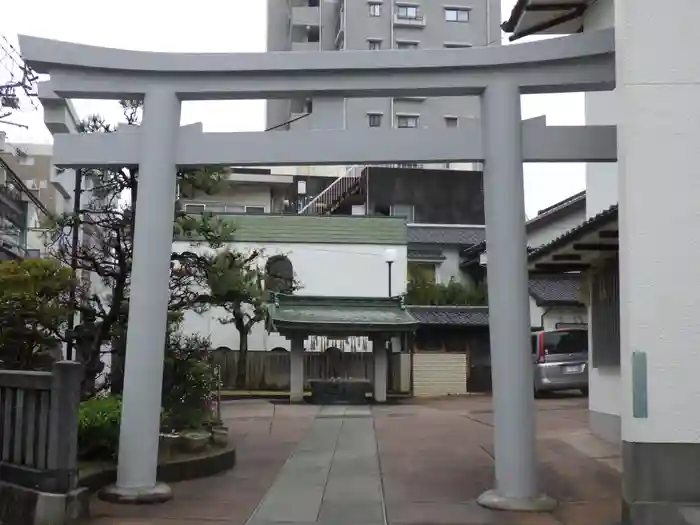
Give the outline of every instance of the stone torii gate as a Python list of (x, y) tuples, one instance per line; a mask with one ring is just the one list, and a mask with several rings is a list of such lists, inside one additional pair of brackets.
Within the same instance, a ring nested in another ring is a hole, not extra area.
[[(50, 81), (40, 85), (40, 96), (56, 105), (69, 98), (143, 99), (144, 111), (142, 126), (112, 134), (54, 135), (54, 163), (61, 167), (140, 166), (139, 206), (148, 207), (148, 213), (137, 214), (118, 473), (112, 496), (126, 500), (167, 499), (170, 489), (156, 482), (161, 383), (154, 379), (162, 376), (176, 167), (211, 165), (278, 165), (415, 162), (484, 162), (486, 223), (489, 264), (496, 488), (481, 495), (479, 503), (493, 508), (515, 510), (549, 510), (555, 503), (540, 492), (537, 477), (532, 369), (530, 360), (524, 199), (522, 162), (614, 162), (616, 158), (616, 131), (614, 127), (547, 127), (542, 120), (521, 122), (520, 94), (612, 90), (615, 84), (614, 35), (611, 30), (518, 45), (396, 53), (385, 51), (341, 53), (189, 54), (139, 52), (92, 47), (24, 36), (19, 37), (24, 60), (39, 73), (50, 73)], [(199, 126), (180, 127), (181, 101), (310, 97), (481, 96), (482, 97), (482, 119), (454, 130), (349, 130), (273, 133), (202, 133)]]

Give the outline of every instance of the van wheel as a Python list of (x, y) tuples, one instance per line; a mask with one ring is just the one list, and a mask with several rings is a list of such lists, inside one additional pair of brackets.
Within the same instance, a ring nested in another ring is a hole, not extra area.
[(543, 392), (540, 391), (535, 388), (534, 391), (534, 398), (536, 399), (540, 399), (544, 397), (544, 396)]
[(583, 388), (580, 390), (582, 395), (586, 397), (590, 396), (589, 395), (589, 388), (585, 387), (587, 388)]

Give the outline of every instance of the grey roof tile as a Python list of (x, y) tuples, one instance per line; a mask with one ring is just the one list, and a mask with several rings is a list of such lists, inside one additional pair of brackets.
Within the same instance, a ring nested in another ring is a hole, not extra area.
[(417, 321), (423, 325), (452, 326), (463, 326), (488, 327), (489, 321), (488, 307), (482, 306), (475, 307), (461, 306), (407, 306), (408, 310)]
[(582, 297), (582, 278), (580, 274), (560, 274), (548, 276), (544, 275), (530, 278), (529, 283), (529, 293), (539, 306), (545, 306), (570, 305), (583, 306)]
[(459, 245), (464, 246), (477, 244), (485, 240), (485, 228), (481, 226), (447, 226), (409, 225), (407, 231), (407, 237), (408, 243), (423, 244)]
[(618, 219), (618, 205), (614, 205), (606, 210), (592, 217), (583, 223), (563, 234), (549, 243), (538, 247), (528, 253), (528, 259), (531, 264), (570, 242), (605, 225)]

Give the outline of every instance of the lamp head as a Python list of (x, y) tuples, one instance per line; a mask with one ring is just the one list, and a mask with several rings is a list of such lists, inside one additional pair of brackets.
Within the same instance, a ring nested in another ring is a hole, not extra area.
[(395, 249), (391, 248), (387, 248), (389, 249), (386, 249), (384, 254), (385, 262), (389, 263), (393, 263), (395, 262), (397, 257), (397, 253)]

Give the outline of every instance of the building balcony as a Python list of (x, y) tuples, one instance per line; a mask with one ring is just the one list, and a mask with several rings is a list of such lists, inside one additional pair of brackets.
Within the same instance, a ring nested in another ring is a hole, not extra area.
[(408, 17), (400, 16), (398, 13), (394, 15), (394, 25), (400, 27), (406, 27), (421, 28), (425, 27), (426, 23), (425, 17), (423, 15), (419, 15), (415, 17)]
[(320, 27), (320, 7), (317, 6), (313, 7), (292, 7), (292, 26), (315, 27)]
[(301, 52), (316, 52), (320, 51), (320, 42), (292, 42), (292, 51)]

